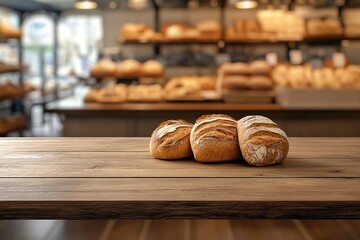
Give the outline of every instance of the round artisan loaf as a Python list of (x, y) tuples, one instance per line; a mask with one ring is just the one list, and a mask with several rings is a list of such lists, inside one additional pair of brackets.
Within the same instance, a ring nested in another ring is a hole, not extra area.
[(238, 120), (237, 126), (240, 149), (243, 157), (247, 163), (253, 166), (267, 166), (281, 163), (287, 156), (289, 149), (289, 143), (287, 139), (287, 135), (278, 126), (278, 125), (268, 118), (261, 116), (248, 116)]
[(189, 123), (184, 120), (170, 120), (163, 122), (156, 128), (152, 134), (149, 147), (151, 155), (156, 158), (161, 159), (168, 159), (166, 160), (177, 159), (190, 158), (193, 156), (190, 144), (190, 134), (193, 124)]
[(195, 159), (200, 162), (222, 162), (235, 160), (241, 157), (238, 141), (236, 126), (236, 120), (231, 117), (227, 115), (219, 114), (213, 114), (211, 115), (204, 115), (197, 119), (191, 131), (190, 138), (191, 146)]

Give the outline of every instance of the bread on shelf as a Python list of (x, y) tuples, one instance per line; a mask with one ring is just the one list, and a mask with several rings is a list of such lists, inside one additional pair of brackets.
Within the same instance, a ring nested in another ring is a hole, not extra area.
[(318, 68), (314, 68), (309, 64), (294, 66), (287, 64), (280, 64), (275, 67), (271, 75), (276, 86), (283, 87), (288, 87), (296, 89), (335, 89), (333, 90), (342, 89), (355, 89), (360, 87), (360, 67), (353, 65), (349, 65), (343, 68), (323, 67)]
[(116, 73), (116, 63), (108, 59), (102, 59), (93, 66), (90, 71), (90, 76), (93, 77), (97, 78), (114, 77)]
[(153, 60), (149, 60), (142, 64), (141, 69), (141, 76), (146, 77), (159, 77), (163, 76), (165, 69), (164, 71), (164, 67), (159, 61)]
[(157, 84), (153, 84), (155, 85), (147, 85), (129, 86), (128, 89), (128, 101), (131, 102), (159, 102), (163, 101), (164, 97), (164, 91), (161, 85)]
[(200, 38), (207, 39), (218, 39), (221, 37), (221, 33), (222, 29), (221, 30), (220, 22), (217, 20), (201, 20), (203, 21), (199, 21), (196, 25), (196, 29), (200, 32)]
[(238, 63), (225, 63), (220, 66), (219, 71), (221, 73), (224, 75), (246, 75), (250, 74), (250, 72), (248, 64), (240, 62), (236, 62)]
[(9, 24), (4, 22), (2, 23), (0, 23), (0, 37), (11, 38), (20, 39), (22, 35), (22, 34), (21, 30), (13, 27)]
[(320, 37), (323, 36), (341, 35), (343, 32), (341, 24), (339, 20), (335, 19), (323, 19), (325, 20), (319, 19), (309, 19), (307, 22), (307, 35), (311, 37), (312, 36)]
[(131, 59), (127, 59), (129, 60), (125, 60), (117, 64), (116, 67), (115, 76), (119, 78), (124, 78), (139, 77), (139, 76), (141, 72), (141, 65), (137, 60)]
[(148, 29), (146, 25), (142, 23), (127, 23), (123, 25), (121, 29), (121, 33), (123, 38), (129, 40), (137, 40), (141, 37), (143, 33), (145, 33)]
[(6, 134), (10, 132), (24, 129), (26, 126), (26, 120), (24, 116), (19, 114), (19, 115), (10, 116), (4, 117), (0, 117), (0, 135)]
[(258, 61), (253, 61), (249, 63), (248, 67), (249, 71), (252, 75), (270, 75), (271, 70), (271, 66), (265, 61), (257, 60)]
[(180, 24), (174, 24), (164, 27), (164, 34), (165, 38), (169, 39), (170, 40), (179, 40), (184, 39), (185, 35), (185, 33), (187, 26)]
[(123, 84), (118, 84), (114, 86), (109, 86), (99, 90), (96, 97), (95, 98), (97, 102), (102, 103), (121, 103), (127, 101), (127, 97), (128, 91), (127, 86)]
[(224, 76), (222, 87), (223, 89), (230, 90), (249, 90), (251, 89), (250, 85), (249, 78), (248, 76), (244, 76), (240, 75), (239, 76), (233, 75), (229, 76)]
[(0, 84), (0, 100), (7, 99), (12, 99), (24, 97), (36, 89), (32, 84), (26, 83), (22, 85), (20, 84), (15, 84), (11, 82), (8, 82), (4, 84)]

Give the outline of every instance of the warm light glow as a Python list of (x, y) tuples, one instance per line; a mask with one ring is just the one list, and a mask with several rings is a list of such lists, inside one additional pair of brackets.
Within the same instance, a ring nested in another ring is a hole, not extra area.
[(241, 9), (249, 9), (256, 8), (258, 5), (257, 1), (251, 0), (242, 0), (238, 1), (235, 5), (236, 8)]
[(93, 9), (97, 8), (97, 3), (91, 0), (83, 0), (81, 1), (77, 1), (75, 4), (75, 8), (78, 9), (84, 9), (86, 10)]

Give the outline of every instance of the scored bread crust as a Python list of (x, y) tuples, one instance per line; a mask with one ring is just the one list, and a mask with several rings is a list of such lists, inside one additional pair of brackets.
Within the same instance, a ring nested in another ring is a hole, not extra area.
[(249, 165), (256, 166), (268, 166), (281, 163), (287, 156), (289, 149), (289, 143), (286, 134), (278, 126), (278, 125), (268, 118), (261, 116), (248, 116), (238, 120), (237, 126), (240, 149), (244, 159)]
[(156, 158), (161, 159), (165, 159), (170, 160), (175, 159), (192, 158), (193, 155), (190, 144), (190, 134), (193, 124), (190, 123), (184, 120), (179, 119), (177, 120), (169, 120), (161, 123), (153, 132), (151, 138), (149, 147), (151, 155)]
[(231, 117), (227, 115), (219, 114), (213, 114), (211, 115), (204, 115), (196, 120), (196, 122), (191, 131), (190, 138), (191, 146), (195, 159), (200, 162), (222, 162), (235, 160), (240, 158), (241, 155), (239, 147), (236, 126), (236, 120)]

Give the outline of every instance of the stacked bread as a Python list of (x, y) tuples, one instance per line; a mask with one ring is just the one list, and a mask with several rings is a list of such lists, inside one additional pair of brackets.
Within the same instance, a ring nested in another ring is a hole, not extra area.
[(350, 65), (344, 68), (333, 68), (329, 67), (315, 68), (308, 64), (298, 66), (294, 66), (287, 64), (280, 64), (274, 68), (272, 73), (272, 77), (277, 86), (284, 87), (289, 87), (297, 89), (315, 88), (316, 89), (353, 89), (355, 88), (360, 89), (360, 67), (354, 65)]
[(156, 85), (152, 85), (146, 86), (148, 85), (130, 86), (128, 88), (128, 101), (131, 102), (159, 102), (163, 101), (164, 97), (164, 92), (162, 86), (158, 84), (154, 84)]
[(11, 38), (17, 38), (17, 39), (21, 38), (21, 36), (22, 34), (20, 29), (17, 29), (11, 26), (10, 24), (3, 22), (4, 23), (0, 23), (0, 37)]
[(239, 62), (237, 63), (226, 63), (222, 65), (219, 69), (219, 78), (218, 83), (220, 88), (226, 90), (269, 90), (273, 89), (273, 83), (270, 77), (271, 71), (271, 66), (264, 61), (254, 61), (248, 64)]
[(91, 76), (97, 78), (104, 78), (108, 77), (117, 78), (126, 78), (149, 77), (159, 77), (163, 76), (164, 72), (164, 68), (162, 64), (155, 60), (149, 60), (142, 64), (135, 60), (131, 59), (125, 60), (119, 63), (116, 63), (108, 59), (102, 59), (96, 64), (91, 68), (90, 73)]
[(18, 130), (22, 129), (26, 127), (26, 120), (24, 116), (22, 115), (17, 115), (13, 116), (5, 117), (0, 117), (0, 135), (2, 135), (12, 131)]
[(144, 24), (142, 23), (127, 23), (122, 26), (121, 31), (121, 35), (120, 39), (123, 40), (138, 40), (143, 41), (156, 40), (161, 39), (161, 34), (155, 32)]
[(91, 89), (85, 97), (85, 102), (110, 103), (138, 102), (156, 102), (163, 101), (164, 97), (164, 91), (161, 85), (151, 85), (127, 86), (123, 84), (119, 84), (115, 85), (109, 85), (101, 89), (97, 89), (95, 88)]
[(168, 100), (184, 100), (188, 99), (201, 98), (202, 91), (207, 90), (215, 90), (216, 78), (209, 76), (184, 76), (180, 77), (171, 78), (167, 83), (164, 88), (166, 96), (164, 97)]
[(286, 134), (271, 120), (262, 116), (248, 116), (237, 121), (228, 115), (218, 114), (211, 115), (205, 115), (197, 119), (194, 125), (183, 120), (172, 120), (161, 123), (152, 134), (149, 148), (152, 156), (159, 159), (178, 159), (194, 157), (196, 161), (203, 162), (224, 162), (237, 160), (243, 158), (249, 165), (256, 166), (267, 166), (281, 163), (287, 156), (289, 149), (289, 144)]
[(161, 32), (166, 40), (186, 40), (209, 39), (220, 39), (221, 35), (221, 27), (219, 21), (215, 20), (202, 20), (194, 26), (188, 24), (180, 23), (176, 23), (164, 24), (161, 28)]
[(315, 36), (334, 35), (341, 35), (343, 32), (341, 24), (339, 20), (335, 19), (323, 19), (325, 20), (317, 19), (311, 19), (307, 21), (307, 35), (310, 36)]
[(0, 62), (0, 72), (4, 72), (19, 71), (23, 69), (23, 67), (16, 64), (10, 64), (2, 62)]
[(265, 10), (258, 10), (255, 19), (240, 19), (236, 20), (234, 24), (227, 28), (226, 35), (228, 39), (248, 39), (277, 40), (298, 40), (302, 39), (305, 34), (305, 21), (303, 17), (291, 11), (278, 10), (270, 9)]
[(12, 99), (25, 96), (31, 92), (35, 90), (35, 88), (33, 85), (29, 84), (23, 84), (23, 85), (11, 83), (12, 82), (8, 82), (4, 84), (0, 84), (0, 100), (5, 99)]
[(123, 84), (118, 84), (116, 85), (111, 85), (104, 87), (106, 88), (98, 89), (91, 89), (87, 95), (85, 97), (85, 102), (89, 102), (108, 103), (121, 103), (126, 101), (127, 99), (127, 95), (128, 89), (127, 91), (127, 86)]

